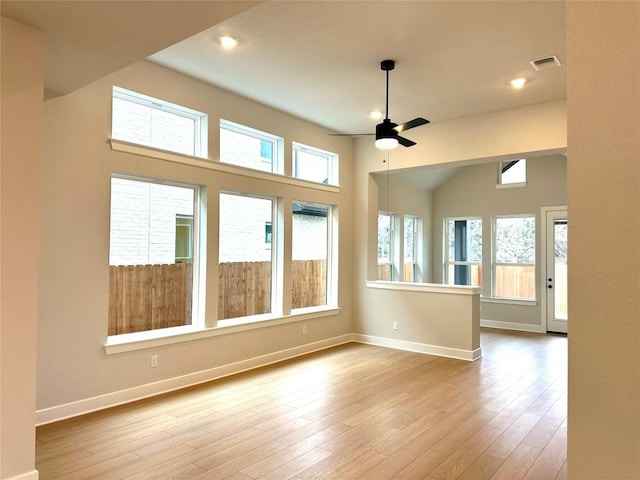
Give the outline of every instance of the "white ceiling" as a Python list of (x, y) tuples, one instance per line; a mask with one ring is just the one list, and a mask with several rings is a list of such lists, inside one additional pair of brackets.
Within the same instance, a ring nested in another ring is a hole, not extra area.
[[(372, 109), (385, 110), (385, 74), (380, 69), (380, 60), (395, 59), (397, 68), (390, 73), (390, 118), (399, 124), (421, 115), (432, 122), (566, 98), (565, 1), (278, 1), (258, 2), (228, 1), (59, 1), (1, 0), (1, 14), (46, 32), (45, 87), (50, 94), (65, 94), (136, 61), (147, 59), (326, 127), (328, 131), (347, 133), (372, 133), (377, 122), (367, 116)], [(556, 54), (562, 63), (562, 67), (535, 72), (528, 61)], [(240, 41), (234, 51), (223, 51), (216, 42), (221, 34), (231, 34)], [(529, 79), (522, 91), (510, 88), (509, 80), (520, 75)], [(443, 179), (452, 172), (440, 172)], [(411, 139), (411, 131), (402, 134)]]
[[(396, 59), (396, 69), (390, 73), (390, 117), (399, 124), (421, 115), (433, 122), (480, 113), (564, 98), (566, 94), (565, 6), (563, 1), (403, 1), (266, 2), (149, 57), (156, 62), (342, 133), (372, 132), (376, 122), (366, 117), (372, 109), (384, 110), (385, 74), (380, 69), (380, 60)], [(528, 61), (556, 54), (564, 65), (556, 69), (535, 72)], [(224, 51), (215, 42), (223, 34), (231, 34), (241, 42), (234, 51)], [(520, 91), (513, 90), (508, 82), (516, 76), (525, 76), (530, 82)]]
[[(397, 61), (396, 69), (390, 73), (390, 117), (399, 124), (420, 115), (434, 122), (443, 120), (566, 97), (565, 1), (288, 1), (262, 2), (216, 1), (1, 1), (1, 14), (42, 30), (47, 34), (46, 89), (63, 94), (149, 55), (151, 60), (342, 133), (372, 132), (376, 122), (366, 116), (372, 109), (384, 109), (385, 74), (379, 68), (379, 61), (389, 58)], [(557, 69), (535, 72), (528, 61), (556, 54), (564, 65)], [(220, 34), (233, 34), (240, 42), (235, 51), (224, 51), (215, 43)], [(507, 81), (522, 74), (530, 80), (521, 91), (512, 90)], [(173, 43), (201, 31), (178, 44)]]

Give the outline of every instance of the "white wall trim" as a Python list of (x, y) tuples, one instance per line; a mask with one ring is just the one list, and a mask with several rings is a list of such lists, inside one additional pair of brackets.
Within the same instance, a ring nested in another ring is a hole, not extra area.
[(339, 336), (279, 351), (253, 358), (201, 371), (106, 394), (52, 407), (36, 411), (36, 425), (42, 425), (88, 413), (173, 391), (225, 377), (286, 360), (299, 356), (326, 349), (352, 341), (351, 334)]
[(520, 323), (498, 321), (492, 320), (480, 319), (480, 326), (484, 327), (500, 329), (513, 330), (531, 332), (542, 333), (546, 333), (545, 328), (541, 325), (526, 324)]
[(470, 361), (474, 361), (481, 358), (481, 348), (473, 350), (465, 350), (413, 342), (359, 334), (353, 334), (353, 341), (355, 342), (409, 351), (463, 360)]
[(7, 477), (6, 480), (38, 480), (39, 478), (39, 474), (38, 470), (34, 469), (34, 470), (15, 476), (11, 477)]

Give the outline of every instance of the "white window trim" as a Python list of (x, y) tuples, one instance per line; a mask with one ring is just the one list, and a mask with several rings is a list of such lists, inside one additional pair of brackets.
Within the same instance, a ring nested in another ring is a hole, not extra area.
[(292, 149), (293, 153), (292, 158), (292, 170), (291, 174), (293, 178), (298, 178), (295, 174), (296, 159), (297, 151), (300, 151), (326, 158), (328, 167), (327, 178), (328, 184), (333, 185), (339, 185), (339, 158), (338, 154), (327, 151), (297, 142), (292, 142)]
[[(208, 158), (208, 118), (207, 114), (176, 104), (167, 101), (129, 90), (117, 86), (113, 86), (112, 91), (112, 98), (116, 98), (148, 107), (149, 108), (164, 111), (175, 115), (184, 117), (194, 121), (195, 125), (194, 132), (194, 156), (198, 158)], [(177, 153), (170, 150), (162, 150), (169, 152)], [(147, 145), (135, 144), (145, 147)]]
[[(284, 139), (275, 135), (224, 119), (220, 119), (220, 129), (224, 129), (258, 139), (267, 141), (273, 144), (274, 146), (273, 158), (271, 162), (271, 173), (280, 175), (284, 175)], [(221, 159), (220, 161), (229, 165), (235, 165), (235, 164), (224, 162)], [(242, 167), (251, 170), (255, 170), (248, 167)]]

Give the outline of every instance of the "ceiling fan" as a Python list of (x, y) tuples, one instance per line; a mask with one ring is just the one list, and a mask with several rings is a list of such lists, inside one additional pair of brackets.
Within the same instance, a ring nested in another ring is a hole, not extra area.
[[(395, 68), (395, 60), (382, 60), (380, 69), (386, 72), (386, 103), (385, 118), (382, 123), (376, 125), (375, 138), (375, 146), (380, 149), (387, 150), (396, 148), (399, 144), (409, 148), (417, 143), (398, 135), (403, 132), (409, 129), (428, 124), (429, 120), (419, 117), (399, 125), (392, 122), (389, 118), (389, 72)], [(336, 136), (348, 136), (375, 135), (372, 133), (364, 134), (328, 134)]]

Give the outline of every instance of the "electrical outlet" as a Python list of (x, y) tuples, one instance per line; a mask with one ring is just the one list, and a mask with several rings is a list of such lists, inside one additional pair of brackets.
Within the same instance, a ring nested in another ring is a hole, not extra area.
[(307, 333), (307, 327), (308, 326), (304, 325), (302, 327), (302, 333), (305, 334)]
[(399, 322), (395, 321), (393, 323), (393, 330), (398, 330), (398, 323)]
[(150, 360), (150, 367), (153, 368), (157, 367), (158, 365), (158, 355), (151, 355)]

